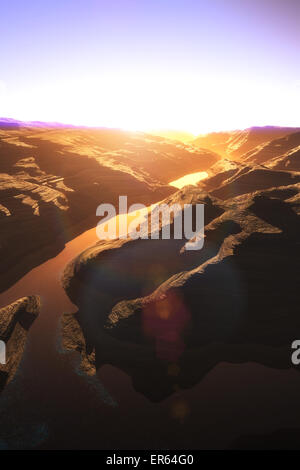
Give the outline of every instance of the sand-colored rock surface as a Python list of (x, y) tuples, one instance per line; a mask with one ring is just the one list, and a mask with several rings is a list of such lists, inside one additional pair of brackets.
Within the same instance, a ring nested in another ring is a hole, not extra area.
[(292, 149), (283, 154), (268, 161), (266, 165), (270, 168), (272, 169), (281, 170), (287, 170), (300, 171), (300, 146), (297, 147)]
[(251, 153), (255, 148), (255, 151), (261, 149), (275, 139), (279, 139), (295, 132), (299, 132), (299, 128), (266, 126), (264, 127), (252, 127), (247, 129), (224, 132), (214, 132), (197, 137), (193, 142), (194, 145), (209, 149), (218, 153), (224, 157), (235, 160), (239, 160), (244, 154)]
[(19, 299), (9, 305), (0, 309), (0, 340), (6, 345), (5, 362), (4, 364), (0, 363), (0, 391), (13, 379), (22, 358), (26, 343), (28, 331), (31, 325), (39, 313), (40, 307), (40, 300), (38, 296), (27, 296)]
[(215, 189), (211, 191), (211, 194), (222, 199), (228, 199), (243, 194), (247, 194), (259, 190), (267, 189), (275, 187), (288, 186), (300, 182), (300, 172), (276, 171), (259, 166), (243, 166), (231, 177), (226, 180), (219, 186)]
[(300, 143), (300, 132), (294, 132), (296, 133), (289, 134), (281, 138), (275, 139), (261, 145), (244, 154), (241, 159), (243, 162), (255, 164), (263, 164), (278, 169), (295, 170), (299, 170), (299, 164), (297, 161), (297, 152), (299, 155)]
[(237, 162), (226, 159), (221, 160), (214, 165), (207, 171), (208, 177), (197, 184), (199, 189), (210, 192), (210, 194), (223, 200), (226, 200), (239, 195), (270, 188), (292, 185), (300, 181), (300, 172), (296, 171), (288, 171), (287, 167), (277, 168), (282, 161), (281, 156), (276, 162), (270, 161), (269, 166), (252, 163)]

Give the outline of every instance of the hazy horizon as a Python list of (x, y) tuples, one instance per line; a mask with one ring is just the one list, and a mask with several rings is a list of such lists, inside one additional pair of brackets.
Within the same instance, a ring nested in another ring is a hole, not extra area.
[(284, 125), (278, 126), (271, 124), (267, 124), (263, 126), (259, 126), (253, 125), (245, 128), (213, 129), (207, 132), (199, 133), (194, 133), (178, 129), (163, 128), (159, 129), (139, 130), (128, 129), (120, 127), (114, 127), (91, 125), (77, 124), (73, 124), (69, 122), (50, 121), (30, 120), (26, 121), (20, 120), (10, 116), (0, 116), (0, 123), (5, 121), (13, 123), (14, 122), (32, 126), (33, 127), (42, 128), (45, 124), (45, 128), (50, 127), (65, 128), (84, 129), (111, 130), (142, 133), (156, 135), (165, 134), (184, 135), (187, 139), (190, 135), (190, 138), (204, 136), (210, 134), (226, 132), (235, 132), (258, 128), (293, 128), (297, 131), (300, 126), (286, 126)]

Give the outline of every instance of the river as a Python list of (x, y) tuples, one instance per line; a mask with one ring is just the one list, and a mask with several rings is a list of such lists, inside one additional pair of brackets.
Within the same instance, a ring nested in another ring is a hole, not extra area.
[(40, 294), (42, 302), (41, 312), (29, 331), (27, 344), (21, 366), (15, 378), (5, 389), (0, 397), (1, 428), (0, 433), (0, 449), (36, 448), (44, 449), (162, 449), (225, 448), (241, 435), (271, 432), (277, 428), (298, 426), (300, 415), (298, 400), (300, 389), (300, 376), (295, 370), (283, 371), (268, 368), (252, 363), (235, 365), (226, 363), (219, 364), (196, 386), (191, 389), (177, 392), (172, 396), (159, 403), (153, 403), (133, 389), (130, 378), (122, 371), (108, 365), (102, 367), (96, 378), (89, 378), (79, 373), (77, 369), (79, 358), (77, 353), (65, 353), (60, 346), (60, 318), (63, 312), (76, 312), (76, 307), (70, 301), (60, 284), (60, 277), (67, 263), (84, 249), (98, 241), (94, 227), (67, 243), (63, 251), (31, 271), (9, 289), (0, 295), (0, 306), (4, 306), (18, 298), (32, 294)]

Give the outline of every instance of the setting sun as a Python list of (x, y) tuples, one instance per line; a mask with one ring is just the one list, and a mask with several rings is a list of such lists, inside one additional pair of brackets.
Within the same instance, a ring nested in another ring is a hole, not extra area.
[(126, 68), (103, 73), (97, 72), (93, 75), (84, 78), (72, 77), (45, 82), (38, 86), (23, 85), (17, 90), (2, 86), (1, 111), (3, 115), (10, 115), (26, 121), (37, 120), (87, 126), (122, 128), (128, 130), (148, 131), (152, 129), (173, 129), (186, 131), (196, 135), (211, 131), (250, 127), (254, 123), (258, 125), (275, 124), (295, 125), (298, 112), (295, 100), (298, 84), (294, 83), (287, 87), (258, 78), (217, 77), (199, 69), (191, 73), (174, 69), (169, 74), (157, 67), (144, 72), (136, 68)]

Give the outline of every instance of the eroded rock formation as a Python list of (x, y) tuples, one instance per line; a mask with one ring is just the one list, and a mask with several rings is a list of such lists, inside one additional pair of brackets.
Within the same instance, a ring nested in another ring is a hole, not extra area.
[[(64, 345), (67, 349), (75, 349), (82, 354), (82, 368), (92, 374), (105, 363), (112, 364), (127, 372), (131, 377), (135, 388), (152, 400), (161, 400), (177, 389), (192, 387), (220, 361), (238, 362), (255, 361), (270, 367), (291, 368), (290, 351), (291, 344), (300, 328), (300, 321), (296, 306), (299, 302), (298, 284), (299, 248), (300, 183), (282, 184), (281, 172), (271, 172), (269, 174), (274, 184), (265, 184), (269, 189), (248, 192), (239, 196), (221, 199), (215, 196), (215, 192), (205, 192), (201, 189), (189, 187), (168, 198), (167, 202), (205, 203), (205, 247), (198, 252), (186, 251), (184, 240), (138, 240), (102, 242), (84, 252), (67, 267), (63, 281), (67, 293), (80, 310), (74, 315), (65, 315), (62, 322)], [(283, 178), (292, 178), (287, 183), (295, 181), (287, 171)]]
[(5, 351), (3, 355), (5, 356), (5, 363), (0, 363), (0, 392), (13, 378), (16, 372), (22, 358), (26, 343), (27, 335), (29, 328), (39, 313), (40, 309), (40, 300), (38, 296), (30, 296), (21, 298), (7, 306), (0, 309), (0, 339), (5, 345)]

